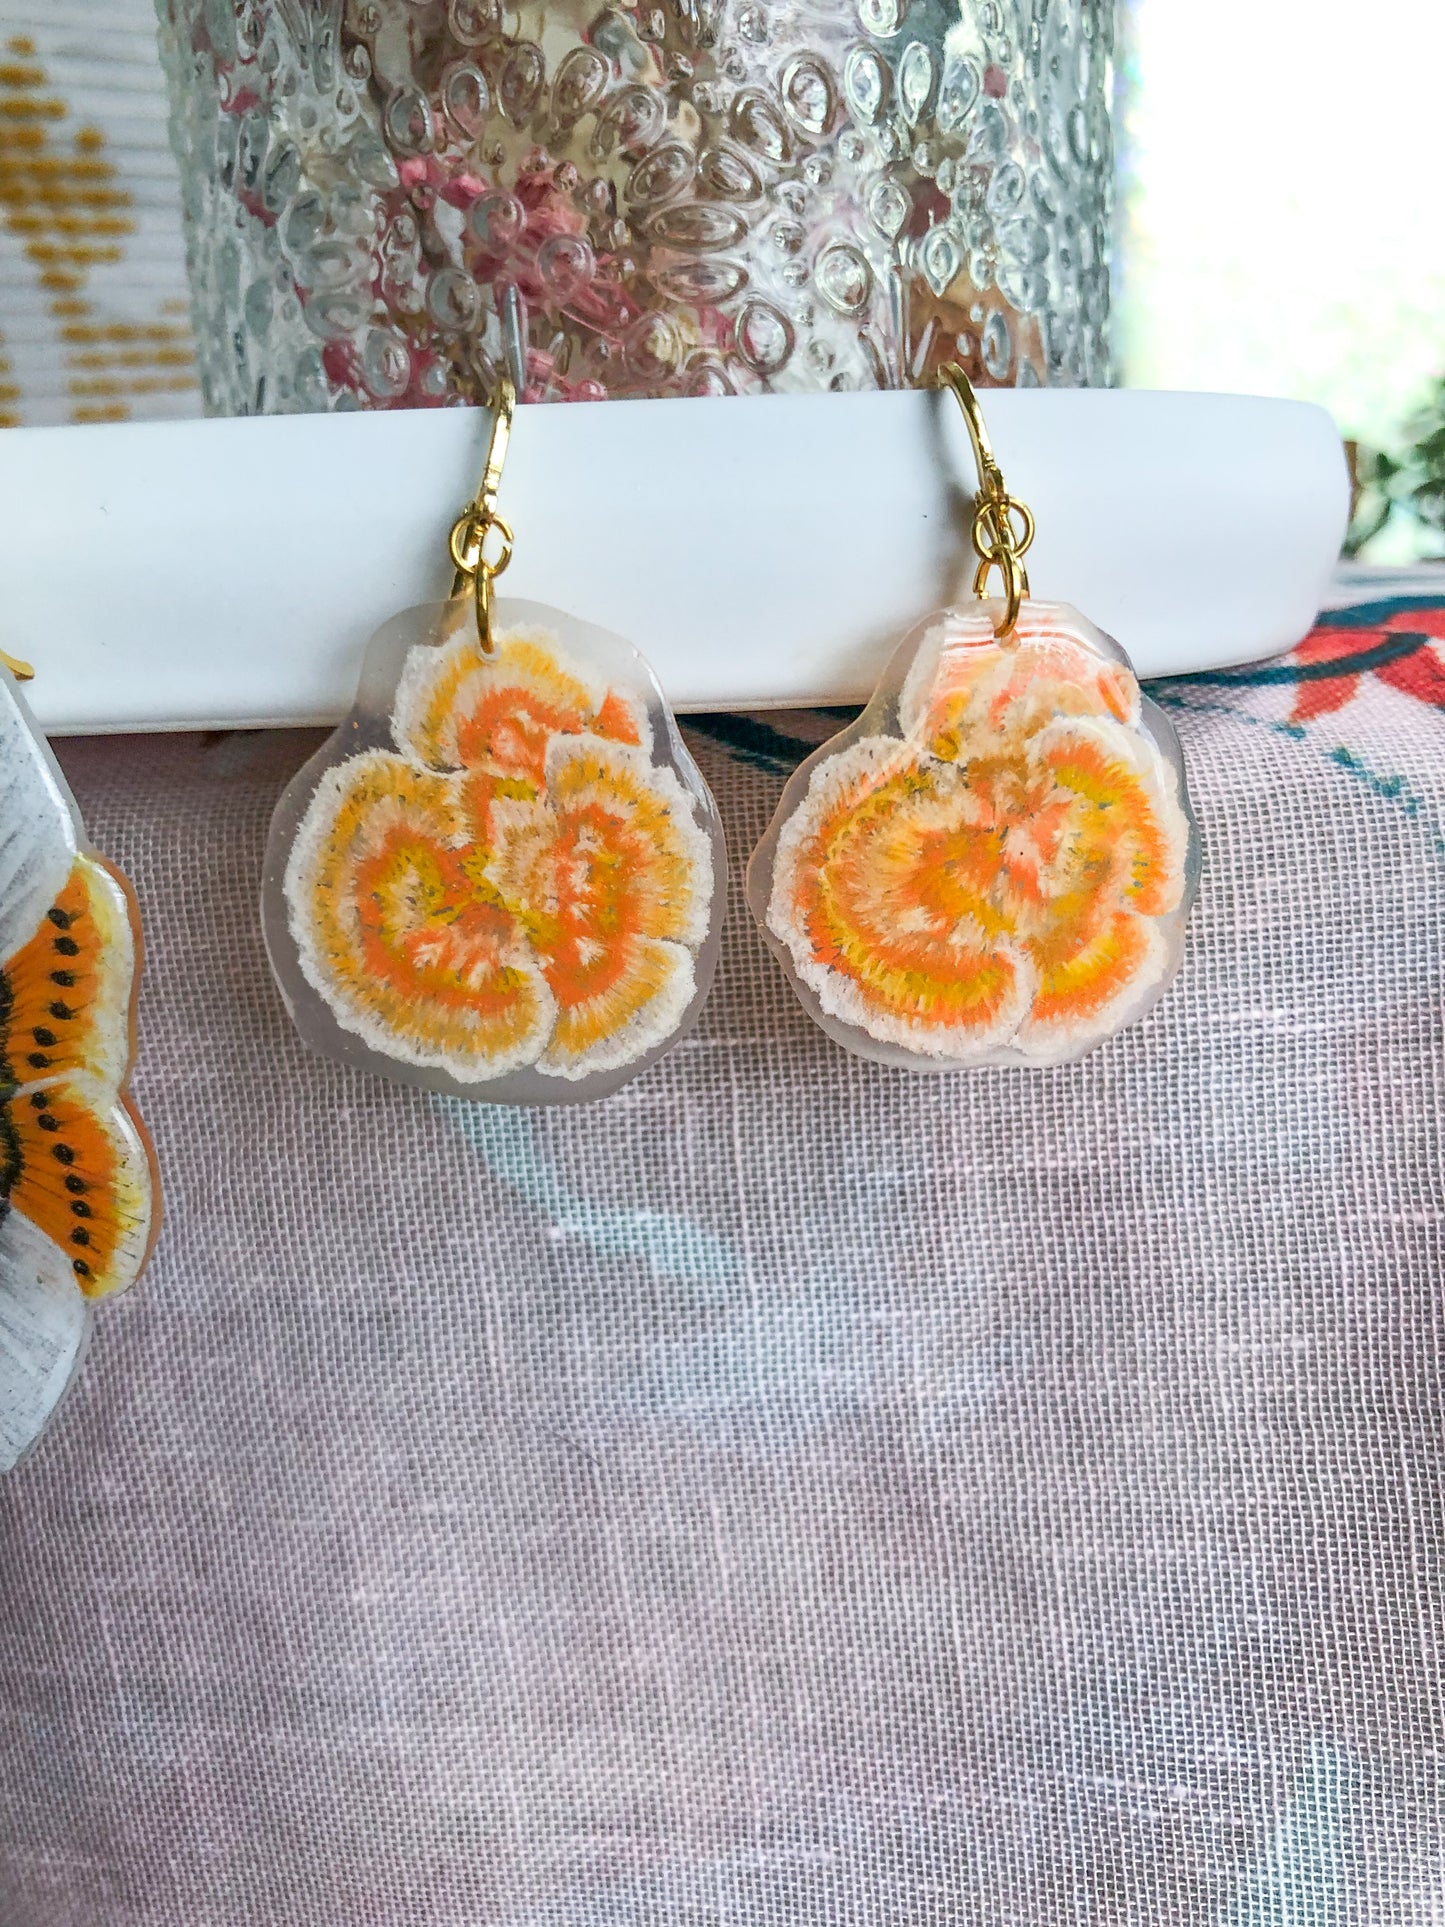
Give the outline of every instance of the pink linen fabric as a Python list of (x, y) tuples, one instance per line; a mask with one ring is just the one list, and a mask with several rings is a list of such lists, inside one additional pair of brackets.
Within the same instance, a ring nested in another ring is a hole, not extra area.
[[(1442, 612), (1410, 601), (1344, 617), (1292, 665), (1168, 686), (1207, 848), (1181, 980), (1150, 1019), (1072, 1069), (921, 1077), (848, 1058), (811, 1026), (733, 895), (717, 989), (696, 1033), (630, 1088), (597, 1106), (533, 1112), (449, 1103), (311, 1058), (292, 1032), (264, 966), (254, 900), (268, 812), (312, 739), (283, 734), (62, 745), (92, 835), (136, 880), (149, 937), (137, 1092), (167, 1174), (168, 1220), (152, 1273), (100, 1319), (84, 1376), (37, 1455), (0, 1486), (0, 1921), (8, 1927), (873, 1927), (889, 1923), (1188, 1923), (1190, 1927), (1438, 1927), (1445, 1882), (1445, 1613), (1440, 1584), (1445, 1263), (1445, 720), (1429, 688)], [(766, 822), (789, 767), (837, 718), (705, 719), (690, 733), (739, 862)], [(1351, 685), (1334, 706), (1301, 695), (1334, 677)]]

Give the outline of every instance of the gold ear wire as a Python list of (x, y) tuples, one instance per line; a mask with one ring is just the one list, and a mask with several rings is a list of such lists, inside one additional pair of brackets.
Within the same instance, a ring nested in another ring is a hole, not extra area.
[(0, 663), (18, 683), (34, 680), (35, 671), (32, 665), (25, 661), (12, 656), (0, 649)]
[[(974, 499), (971, 539), (979, 561), (973, 584), (975, 595), (985, 599), (991, 572), (997, 568), (1003, 580), (1005, 612), (997, 633), (1001, 640), (1011, 633), (1017, 621), (1022, 600), (1029, 594), (1028, 574), (1022, 560), (1036, 533), (1033, 514), (1024, 503), (1010, 496), (991, 447), (978, 398), (964, 369), (954, 362), (939, 369), (939, 385), (950, 387), (960, 404), (971, 440), (980, 483)], [(1013, 516), (1020, 518), (1021, 530), (1015, 533)]]
[[(474, 592), (479, 646), (485, 655), (493, 651), (490, 627), (493, 580), (507, 568), (513, 554), (514, 534), (509, 524), (497, 511), (497, 498), (509, 442), (516, 400), (515, 387), (509, 375), (503, 373), (499, 380), (486, 465), (476, 496), (452, 527), (448, 547), (456, 569), (451, 592), (456, 597), (470, 582)], [(486, 539), (495, 530), (502, 544), (496, 559), (486, 557)]]

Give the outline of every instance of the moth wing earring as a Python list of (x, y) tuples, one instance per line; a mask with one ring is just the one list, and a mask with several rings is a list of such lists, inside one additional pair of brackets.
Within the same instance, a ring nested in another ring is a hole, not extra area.
[(493, 582), (510, 561), (513, 535), (496, 506), (516, 395), (503, 377), (482, 488), (452, 529), (453, 600), (400, 613), (372, 639), (353, 712), (282, 794), (270, 829), (262, 903), (263, 928), (275, 976), (300, 1034), (319, 1052), (413, 1085), (491, 1102), (556, 1103), (604, 1096), (640, 1072), (690, 1028), (708, 994), (718, 946), (725, 855), (716, 810), (648, 664), (628, 642), (541, 603), (493, 597)]
[[(1074, 1060), (1149, 1011), (1176, 973), (1200, 862), (1179, 743), (1167, 717), (1143, 695), (1124, 650), (1068, 605), (1031, 600), (1023, 556), (1033, 537), (1033, 516), (1007, 492), (966, 373), (955, 365), (941, 371), (963, 407), (980, 475), (973, 519), (977, 603), (932, 614), (904, 637), (863, 714), (798, 768), (748, 869), (748, 902), (810, 1015), (843, 1047), (874, 1061), (926, 1070), (998, 1064), (1051, 1065)], [(995, 569), (1004, 593), (986, 599)]]
[(74, 799), (15, 685), (30, 675), (28, 666), (0, 656), (0, 1472), (12, 1469), (37, 1440), (77, 1371), (88, 1338), (92, 1303), (133, 1284), (148, 1258), (159, 1223), (159, 1187), (153, 1151), (126, 1092), (134, 1054), (134, 1001), (139, 959), (139, 919), (125, 878), (88, 847)]

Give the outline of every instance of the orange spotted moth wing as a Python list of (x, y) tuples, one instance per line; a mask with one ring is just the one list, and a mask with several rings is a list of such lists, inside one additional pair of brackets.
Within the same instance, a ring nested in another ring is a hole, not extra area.
[(133, 1052), (138, 923), (129, 885), (86, 846), (75, 804), (8, 671), (0, 670), (0, 1471), (12, 1469), (34, 1444), (75, 1375), (88, 1337), (91, 1305), (133, 1283), (149, 1254), (158, 1217), (158, 1187), (151, 1148), (125, 1093)]

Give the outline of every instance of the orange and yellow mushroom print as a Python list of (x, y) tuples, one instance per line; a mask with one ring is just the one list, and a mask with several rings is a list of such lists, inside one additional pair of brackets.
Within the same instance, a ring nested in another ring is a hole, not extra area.
[(564, 650), (557, 634), (533, 621), (500, 626), (486, 655), (464, 621), (438, 646), (411, 647), (404, 661), (390, 718), (394, 748), (368, 748), (329, 764), (315, 784), (286, 861), (283, 892), (301, 971), (340, 1027), (378, 1056), (473, 1088), (525, 1070), (575, 1086), (632, 1067), (673, 1038), (702, 1000), (698, 958), (712, 926), (715, 864), (709, 800), (679, 741), (668, 760), (657, 760), (649, 708), (637, 692), (600, 680)]
[(1191, 885), (1192, 830), (1170, 732), (1115, 646), (1064, 605), (1025, 601), (1014, 633), (1000, 642), (985, 607), (946, 611), (922, 628), (856, 726), (819, 752), (793, 779), (749, 878), (752, 906), (832, 1035), (864, 1055), (925, 1065), (1063, 1061), (1078, 1056), (1142, 1013), (1164, 989), (1177, 963)]

